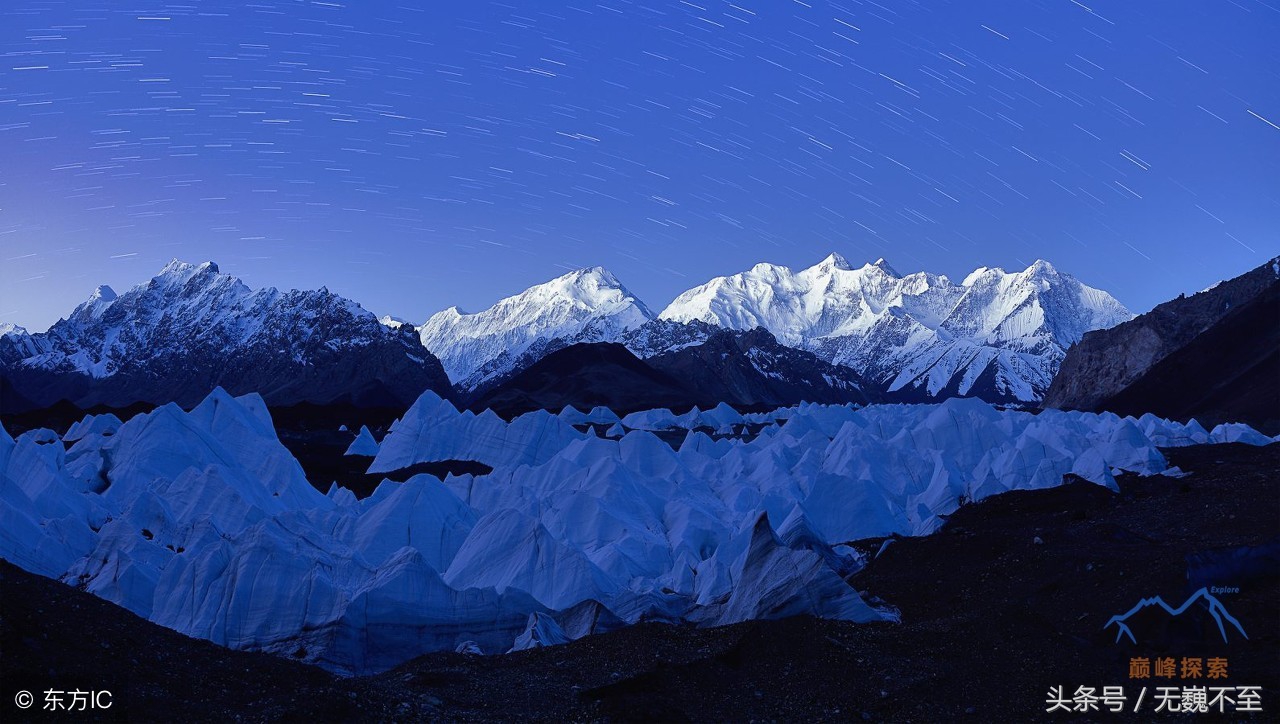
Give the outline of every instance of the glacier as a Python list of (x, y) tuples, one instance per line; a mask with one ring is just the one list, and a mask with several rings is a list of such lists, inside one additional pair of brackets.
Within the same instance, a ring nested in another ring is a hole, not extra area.
[(354, 456), (375, 457), (379, 450), (379, 445), (372, 433), (367, 426), (362, 425), (359, 432), (356, 437), (343, 454), (347, 456)]
[[(292, 656), (346, 675), (378, 672), (429, 651), (501, 652), (555, 644), (644, 620), (714, 625), (799, 614), (860, 622), (896, 619), (895, 610), (869, 605), (845, 580), (865, 562), (849, 542), (886, 536), (931, 534), (961, 505), (1010, 490), (1055, 486), (1069, 473), (1114, 489), (1119, 471), (1153, 474), (1168, 469), (1158, 447), (1229, 441), (1265, 445), (1273, 441), (1242, 424), (1206, 428), (1157, 418), (1047, 410), (1038, 414), (1000, 409), (972, 398), (920, 405), (827, 406), (814, 403), (744, 416), (726, 405), (681, 415), (658, 409), (621, 418), (606, 409), (534, 412), (506, 422), (493, 414), (464, 412), (426, 391), (377, 445), (370, 471), (390, 471), (439, 460), (473, 460), (493, 467), (487, 475), (412, 476), (402, 483), (385, 481), (365, 500), (337, 486), (320, 494), (278, 439), (267, 407), (256, 393), (235, 397), (218, 388), (189, 412), (171, 404), (123, 422), (112, 416), (88, 416), (62, 436), (42, 428), (13, 437), (0, 427), (0, 555), (25, 569), (75, 585), (162, 625), (230, 647)], [(607, 423), (610, 437), (594, 434)]]

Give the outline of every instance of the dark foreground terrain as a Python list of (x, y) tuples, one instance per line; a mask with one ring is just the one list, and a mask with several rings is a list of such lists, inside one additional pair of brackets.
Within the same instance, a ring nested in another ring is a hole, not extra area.
[[(1280, 684), (1280, 446), (1224, 445), (1167, 451), (1172, 462), (1192, 474), (1183, 478), (1123, 476), (1119, 495), (1087, 483), (1008, 494), (960, 509), (938, 535), (894, 541), (851, 582), (860, 590), (900, 609), (903, 623), (860, 625), (800, 618), (701, 630), (650, 623), (552, 648), (488, 657), (447, 653), (425, 656), (377, 677), (345, 680), (283, 658), (226, 650), (158, 627), (92, 596), (0, 563), (0, 714), (6, 722), (40, 717), (46, 689), (110, 689), (115, 704), (108, 715), (146, 720), (235, 720), (308, 719), (783, 721), (987, 721), (1155, 719), (1155, 686), (1261, 686), (1261, 714), (1235, 716), (1236, 720), (1277, 721), (1280, 711), (1274, 692)], [(1228, 628), (1228, 644), (1199, 605), (1176, 619), (1149, 611), (1129, 621), (1139, 643), (1118, 643), (1106, 620), (1157, 594), (1176, 607), (1200, 584), (1239, 589), (1217, 597), (1249, 636)], [(1062, 686), (1069, 697), (1079, 687), (1124, 686), (1130, 713), (1142, 687), (1148, 687), (1139, 715), (1045, 713), (1049, 687)], [(1227, 658), (1226, 679), (1129, 679), (1130, 657)], [(35, 691), (35, 706), (23, 712), (13, 702), (18, 690)], [(90, 720), (95, 713), (64, 714), (61, 719)], [(863, 541), (858, 546), (875, 553), (881, 541)]]

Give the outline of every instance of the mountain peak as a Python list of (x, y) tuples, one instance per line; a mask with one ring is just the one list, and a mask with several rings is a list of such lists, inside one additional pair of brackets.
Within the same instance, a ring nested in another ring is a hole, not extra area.
[(989, 276), (998, 279), (1003, 277), (1007, 274), (1001, 267), (989, 267), (983, 266), (977, 268), (967, 276), (961, 283), (961, 287), (972, 287), (984, 278)]
[(385, 315), (379, 318), (379, 323), (387, 327), (394, 329), (399, 329), (403, 327), (414, 327), (414, 325), (406, 320), (392, 315)]
[(608, 270), (601, 265), (581, 268), (562, 276), (559, 279), (576, 283), (591, 282), (603, 287), (618, 288), (622, 286), (619, 280)]
[(220, 268), (212, 261), (206, 261), (197, 265), (173, 258), (165, 266), (152, 280), (171, 283), (184, 284), (192, 278), (201, 273), (210, 273), (215, 276), (220, 274)]
[(574, 270), (499, 301), (487, 309), (466, 315), (454, 306), (431, 316), (418, 330), (424, 346), (439, 357), (451, 379), (464, 386), (473, 386), (489, 376), (503, 373), (529, 348), (542, 346), (553, 340), (572, 338), (578, 341), (611, 341), (624, 331), (640, 326), (653, 317), (652, 313), (605, 267), (593, 266)]
[(179, 259), (176, 257), (172, 257), (168, 263), (161, 270), (160, 274), (164, 274), (178, 271), (194, 266), (189, 263)]
[(109, 285), (99, 285), (90, 296), (73, 311), (72, 317), (82, 320), (93, 320), (99, 318), (104, 312), (117, 298), (117, 294)]
[(895, 270), (883, 257), (876, 259), (875, 262), (867, 264), (865, 268), (877, 268), (889, 276), (896, 278), (901, 278), (902, 275)]
[(845, 257), (837, 252), (832, 252), (814, 267), (825, 270), (836, 269), (847, 271), (853, 269)]
[(195, 265), (184, 261), (174, 257), (163, 267), (157, 276), (170, 276), (188, 273), (194, 270)]
[(784, 271), (789, 274), (791, 270), (786, 267), (767, 262), (760, 262), (751, 267), (751, 272), (758, 274), (766, 274), (782, 272)]
[(1023, 273), (1031, 276), (1056, 275), (1060, 272), (1049, 262), (1042, 259), (1036, 259)]
[(846, 365), (894, 393), (909, 386), (925, 399), (949, 394), (968, 395), (978, 388), (995, 399), (1036, 400), (1051, 379), (1064, 349), (1089, 330), (1110, 326), (1129, 317), (1111, 296), (1085, 286), (1041, 260), (1014, 276), (998, 268), (979, 268), (959, 286), (946, 278), (922, 272), (903, 276), (882, 258), (862, 266), (851, 274), (835, 274), (838, 255), (797, 274), (783, 267), (777, 275), (760, 274), (759, 269), (713, 280), (679, 295), (659, 317), (680, 324), (694, 321), (741, 330), (764, 326), (784, 345), (806, 349), (833, 363)]
[(531, 287), (520, 294), (509, 299), (520, 299), (533, 300), (547, 296), (569, 300), (592, 310), (614, 306), (617, 302), (628, 300), (645, 311), (646, 316), (651, 316), (645, 308), (621, 282), (618, 278), (602, 266), (593, 266), (576, 270), (545, 283)]

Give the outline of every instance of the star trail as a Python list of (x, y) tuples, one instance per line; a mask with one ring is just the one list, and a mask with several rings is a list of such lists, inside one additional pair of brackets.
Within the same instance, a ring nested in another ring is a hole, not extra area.
[(1022, 267), (1042, 257), (1138, 310), (1242, 272), (1277, 253), (1280, 216), (1280, 5), (1270, 0), (937, 2), (755, 0), (652, 2), (194, 2), (190, 4), (17, 1), (0, 8), (0, 319), (42, 330), (103, 282), (122, 288), (146, 279), (172, 257), (213, 261), (255, 286), (330, 287), (372, 310), (418, 321), (452, 303), (471, 310), (575, 267), (602, 264), (657, 307), (695, 283), (766, 261), (806, 267), (834, 250), (857, 262), (886, 256), (902, 272), (926, 269), (960, 278), (977, 266)]

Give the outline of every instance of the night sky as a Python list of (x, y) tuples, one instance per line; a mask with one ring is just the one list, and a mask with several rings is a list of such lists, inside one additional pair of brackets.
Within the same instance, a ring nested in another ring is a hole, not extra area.
[(1115, 295), (1135, 311), (1252, 268), (1280, 250), (1280, 8), (1277, 0), (1032, 0), (935, 2), (754, 0), (677, 2), (225, 2), (194, 0), (189, 4), (5, 0), (0, 14), (0, 319), (42, 330), (104, 282), (122, 289), (151, 277), (170, 258), (215, 261), (253, 286), (328, 287), (376, 311), (418, 321), (452, 303), (472, 311), (571, 268), (603, 264), (655, 309), (689, 286), (766, 261), (806, 267), (835, 250), (857, 263), (884, 256), (902, 273), (926, 269), (961, 278), (978, 265), (1022, 269), (1038, 256)]

